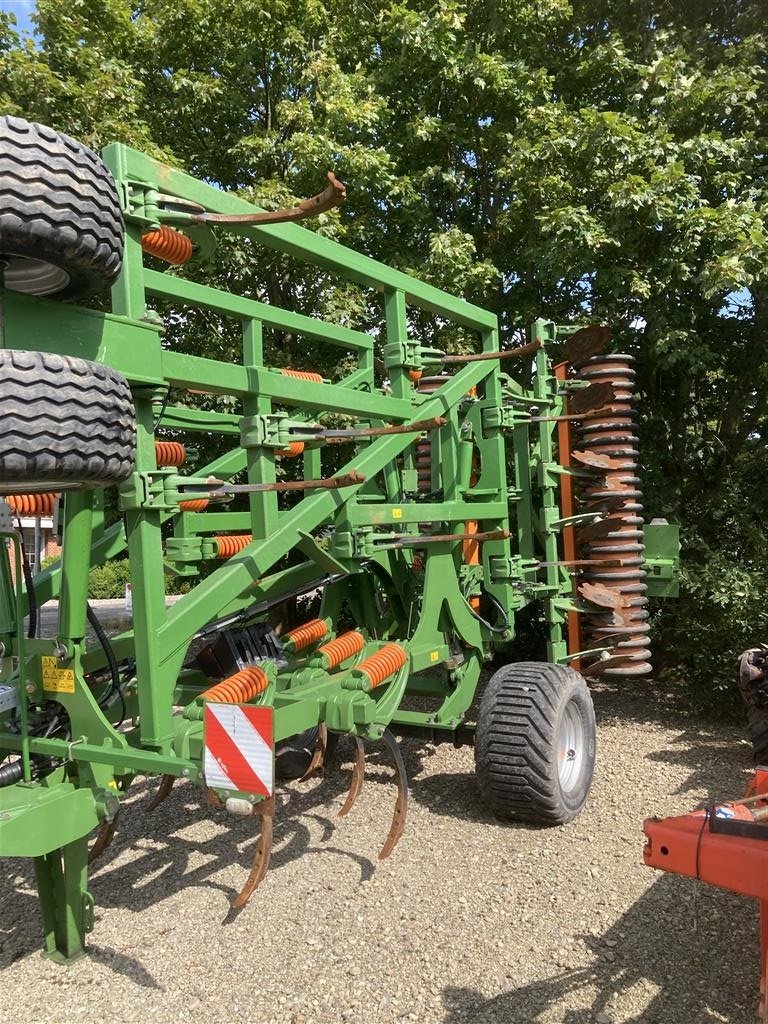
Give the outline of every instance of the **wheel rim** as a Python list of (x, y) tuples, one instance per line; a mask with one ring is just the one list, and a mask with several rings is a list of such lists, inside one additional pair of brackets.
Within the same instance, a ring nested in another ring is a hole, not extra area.
[(575, 789), (581, 777), (585, 758), (584, 726), (579, 709), (574, 701), (570, 701), (566, 706), (559, 726), (557, 740), (558, 774), (561, 789), (564, 793), (568, 793)]
[(69, 274), (61, 268), (50, 262), (25, 257), (11, 256), (3, 270), (3, 278), (5, 286), (12, 290), (40, 296), (48, 295), (61, 291), (69, 284), (71, 279)]

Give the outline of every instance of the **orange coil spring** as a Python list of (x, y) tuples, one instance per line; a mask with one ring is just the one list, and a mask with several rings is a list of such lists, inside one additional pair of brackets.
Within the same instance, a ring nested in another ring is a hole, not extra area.
[(217, 557), (228, 558), (245, 548), (253, 539), (252, 534), (245, 534), (241, 535), (221, 536), (213, 537), (216, 544)]
[(180, 510), (187, 512), (200, 512), (205, 510), (208, 506), (209, 502), (205, 497), (201, 499), (194, 499), (180, 502), (179, 505)]
[(328, 633), (327, 623), (321, 619), (313, 619), (291, 630), (285, 634), (283, 641), (289, 641), (292, 650), (299, 651), (304, 649), (317, 642), (324, 640)]
[(194, 245), (188, 236), (166, 225), (162, 225), (158, 230), (153, 230), (143, 234), (141, 240), (142, 250), (146, 253), (173, 265), (182, 265), (188, 262), (192, 255)]
[(275, 454), (277, 457), (288, 458), (292, 458), (300, 456), (304, 451), (305, 446), (304, 442), (298, 441), (290, 443), (284, 450), (276, 450)]
[(37, 493), (39, 494), (15, 495), (7, 495), (4, 499), (19, 516), (53, 516), (55, 500), (61, 495), (54, 493)]
[(320, 373), (296, 370), (288, 368), (283, 368), (281, 371), (282, 375), (312, 382), (321, 383), (324, 381)]
[(396, 673), (407, 661), (406, 651), (396, 643), (389, 643), (358, 665), (356, 671), (363, 674), (368, 678), (371, 688), (378, 686)]
[(177, 467), (182, 465), (186, 459), (186, 450), (184, 445), (178, 442), (168, 441), (155, 441), (155, 450), (156, 460), (158, 467)]
[(263, 670), (257, 666), (252, 666), (238, 672), (203, 692), (200, 696), (202, 700), (233, 704), (244, 703), (252, 699), (267, 688), (269, 681), (267, 676)]
[(320, 647), (318, 653), (326, 657), (329, 669), (335, 668), (343, 662), (364, 649), (365, 643), (364, 637), (358, 631), (350, 631), (343, 634)]

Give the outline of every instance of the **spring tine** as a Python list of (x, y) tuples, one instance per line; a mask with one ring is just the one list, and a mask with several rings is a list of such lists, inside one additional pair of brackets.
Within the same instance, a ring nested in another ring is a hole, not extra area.
[(205, 789), (205, 799), (208, 806), (215, 809), (223, 808), (223, 802), (213, 788), (207, 787)]
[(323, 721), (318, 728), (318, 733), (313, 754), (310, 762), (305, 772), (299, 780), (301, 782), (305, 781), (314, 775), (316, 771), (321, 768), (324, 762), (327, 745), (327, 740), (328, 734), (326, 725)]
[(354, 805), (362, 789), (364, 780), (365, 760), (365, 753), (363, 743), (359, 736), (355, 736), (354, 739), (356, 747), (355, 759), (350, 786), (346, 799), (337, 816), (342, 817), (346, 816)]
[(275, 801), (273, 796), (262, 801), (254, 806), (253, 815), (261, 817), (261, 832), (253, 860), (251, 871), (242, 889), (232, 901), (232, 909), (240, 909), (246, 905), (252, 894), (264, 878), (268, 869), (273, 843), (273, 821), (275, 809)]
[(175, 782), (175, 776), (166, 774), (162, 776), (162, 778), (157, 790), (147, 806), (147, 811), (151, 813), (168, 797)]
[(100, 826), (94, 843), (88, 853), (88, 865), (90, 865), (99, 858), (112, 842), (116, 830), (117, 818), (115, 817), (111, 821), (105, 820)]
[(379, 854), (379, 861), (388, 858), (404, 833), (406, 824), (408, 797), (408, 782), (405, 764), (396, 739), (389, 729), (385, 729), (382, 740), (391, 754), (394, 764), (398, 794), (391, 825), (387, 838)]

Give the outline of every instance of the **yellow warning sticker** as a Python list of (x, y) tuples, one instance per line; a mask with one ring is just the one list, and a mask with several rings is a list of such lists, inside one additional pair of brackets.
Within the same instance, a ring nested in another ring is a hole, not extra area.
[(42, 656), (42, 667), (43, 689), (52, 692), (75, 693), (75, 675), (74, 670), (70, 669), (59, 668), (56, 657)]
[(430, 662), (437, 662), (439, 659), (439, 651), (435, 650), (435, 651), (430, 652)]
[(392, 513), (392, 519), (402, 519), (403, 512), (401, 508), (393, 508)]

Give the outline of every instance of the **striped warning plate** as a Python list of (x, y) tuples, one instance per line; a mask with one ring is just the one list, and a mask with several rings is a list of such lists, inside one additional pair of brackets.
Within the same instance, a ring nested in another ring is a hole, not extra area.
[(207, 786), (216, 789), (232, 790), (270, 797), (273, 791), (274, 769), (273, 716), (272, 707), (212, 703), (205, 704), (205, 744), (204, 773)]

